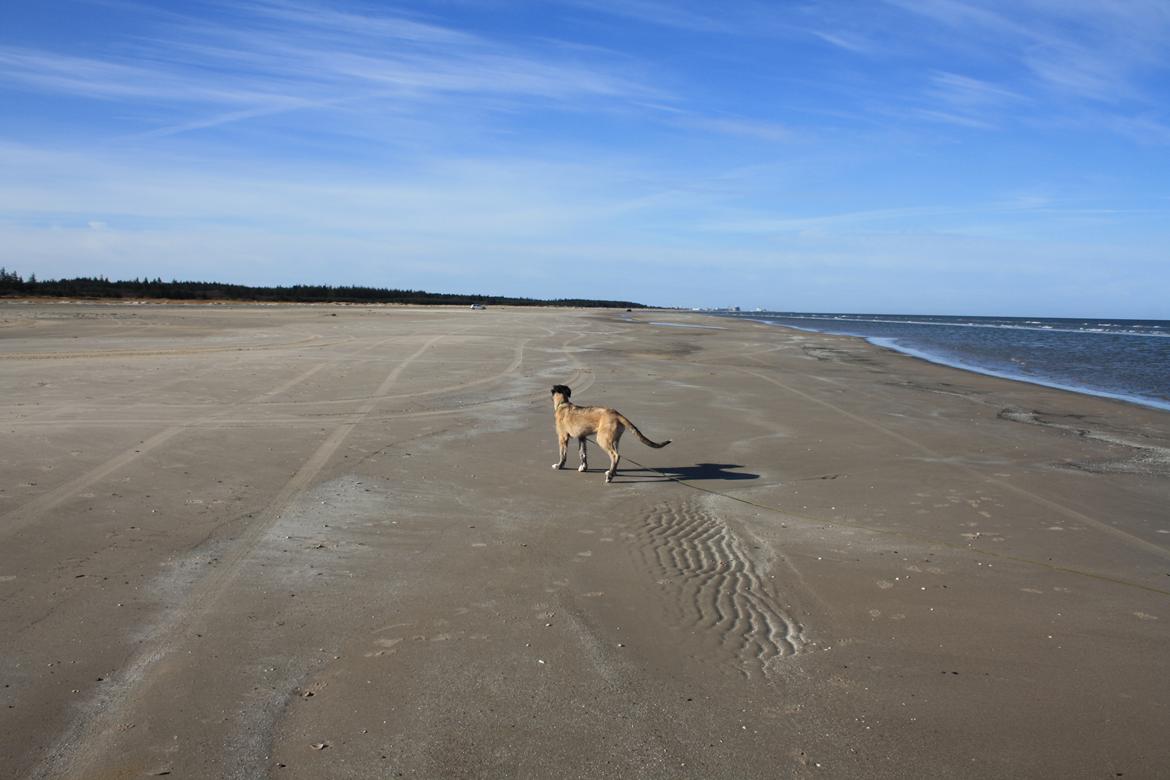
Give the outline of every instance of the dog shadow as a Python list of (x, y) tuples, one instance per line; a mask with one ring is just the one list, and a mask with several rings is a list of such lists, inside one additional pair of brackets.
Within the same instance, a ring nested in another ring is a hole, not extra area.
[(761, 476), (755, 473), (731, 470), (745, 468), (739, 464), (699, 463), (692, 466), (684, 466), (649, 468), (645, 467), (633, 468), (619, 467), (615, 480), (646, 482), (715, 480), (744, 480), (757, 479)]

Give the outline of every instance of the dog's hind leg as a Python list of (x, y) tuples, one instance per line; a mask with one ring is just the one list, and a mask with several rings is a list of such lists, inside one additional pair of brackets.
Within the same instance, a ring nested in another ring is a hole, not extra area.
[(613, 478), (616, 473), (617, 466), (620, 459), (620, 456), (615, 442), (603, 447), (610, 458), (611, 463), (609, 468), (605, 473), (605, 480), (607, 483), (612, 482)]
[(578, 468), (579, 472), (587, 472), (587, 446), (586, 448), (587, 439), (584, 435), (578, 438), (579, 444), (579, 456), (580, 464)]
[(559, 448), (559, 458), (558, 462), (553, 464), (552, 467), (559, 470), (563, 467), (567, 458), (568, 442), (570, 437), (567, 433), (563, 435), (559, 436), (558, 442)]
[(618, 450), (619, 443), (623, 432), (623, 426), (619, 425), (606, 425), (599, 428), (596, 439), (599, 446), (609, 455), (611, 463), (609, 468), (605, 473), (605, 479), (606, 483), (612, 482), (615, 475), (620, 457)]
[(607, 483), (611, 482), (615, 474), (620, 457), (618, 450), (618, 445), (622, 432), (619, 427), (616, 431), (612, 429), (599, 431), (597, 437), (597, 443), (609, 456), (611, 462), (609, 468), (605, 473), (605, 480)]

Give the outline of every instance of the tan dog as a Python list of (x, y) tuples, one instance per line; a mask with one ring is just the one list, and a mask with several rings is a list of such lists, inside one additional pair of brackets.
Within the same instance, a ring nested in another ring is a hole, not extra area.
[(597, 443), (609, 456), (612, 463), (605, 473), (606, 484), (612, 481), (619, 461), (618, 444), (622, 434), (626, 428), (631, 429), (641, 442), (653, 448), (660, 448), (669, 444), (670, 440), (657, 443), (645, 437), (629, 419), (614, 409), (591, 406), (578, 406), (570, 402), (571, 389), (564, 385), (555, 385), (551, 389), (559, 451), (559, 461), (552, 465), (554, 469), (563, 469), (567, 456), (569, 438), (578, 437), (580, 464), (577, 471), (584, 473), (587, 469), (586, 439), (590, 435), (595, 433)]

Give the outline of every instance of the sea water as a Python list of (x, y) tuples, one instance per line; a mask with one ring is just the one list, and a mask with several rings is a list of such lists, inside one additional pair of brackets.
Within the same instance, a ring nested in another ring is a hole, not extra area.
[(935, 362), (981, 373), (1170, 410), (1170, 320), (926, 316), (812, 313), (756, 312), (727, 315), (810, 331), (861, 337), (877, 345)]

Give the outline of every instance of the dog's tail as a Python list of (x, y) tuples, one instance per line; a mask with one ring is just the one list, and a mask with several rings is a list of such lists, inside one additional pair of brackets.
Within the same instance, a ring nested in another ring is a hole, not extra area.
[(619, 414), (619, 418), (622, 424), (631, 430), (642, 443), (653, 448), (661, 448), (671, 443), (669, 439), (661, 443), (655, 442), (646, 437), (630, 420), (623, 415)]

